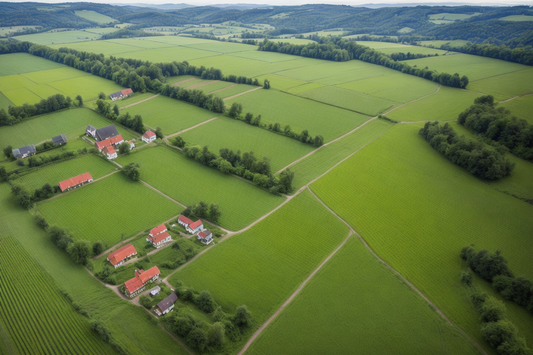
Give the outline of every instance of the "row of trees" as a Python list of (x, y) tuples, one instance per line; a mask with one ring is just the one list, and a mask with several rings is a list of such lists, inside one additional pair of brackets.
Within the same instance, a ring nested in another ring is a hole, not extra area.
[(474, 104), (458, 115), (458, 122), (468, 128), (473, 130), (481, 135), (506, 147), (514, 154), (522, 158), (533, 162), (533, 126), (523, 119), (519, 119), (511, 115), (510, 111), (502, 107), (495, 107), (493, 95), (485, 95), (475, 99)]
[(127, 111), (124, 115), (119, 115), (119, 110), (116, 104), (112, 108), (110, 103), (104, 100), (100, 99), (95, 102), (97, 106), (96, 111), (111, 120), (113, 120), (122, 125), (142, 134), (146, 132), (141, 115), (135, 115), (133, 118)]
[(302, 45), (270, 41), (266, 39), (260, 44), (258, 50), (278, 52), (294, 55), (336, 61), (360, 60), (371, 63), (384, 66), (408, 74), (413, 75), (437, 82), (442, 85), (454, 87), (464, 88), (468, 85), (469, 79), (464, 74), (461, 78), (457, 72), (453, 75), (446, 73), (438, 73), (434, 71), (430, 71), (427, 67), (423, 69), (412, 67), (406, 63), (394, 61), (390, 56), (368, 47), (360, 45), (353, 41), (347, 40), (340, 37), (328, 37), (321, 43), (313, 43)]
[(213, 203), (209, 205), (203, 201), (200, 201), (198, 204), (194, 205), (187, 206), (185, 210), (181, 214), (190, 218), (194, 218), (198, 219), (203, 218), (209, 219), (211, 221), (216, 223), (220, 219), (221, 213), (218, 205)]
[(216, 113), (224, 113), (226, 109), (223, 99), (217, 96), (211, 95), (213, 94), (207, 95), (201, 90), (196, 89), (190, 90), (185, 89), (178, 86), (171, 86), (167, 84), (161, 87), (161, 90), (158, 92), (162, 95), (184, 101), (195, 105), (199, 107), (204, 108)]
[(426, 54), (416, 53), (418, 54), (408, 52), (406, 53), (398, 52), (400, 53), (392, 53), (390, 56), (392, 60), (397, 61), (401, 61), (415, 59), (423, 58), (428, 57), (436, 56), (440, 55), (438, 53), (432, 54)]
[(505, 45), (506, 44), (496, 45), (487, 43), (481, 44), (473, 44), (469, 42), (465, 46), (453, 47), (448, 44), (441, 45), (441, 49), (458, 52), (481, 56), (499, 59), (501, 60), (519, 63), (527, 65), (533, 65), (533, 48), (529, 47), (520, 47), (512, 49)]
[(496, 253), (492, 253), (486, 250), (480, 250), (478, 253), (471, 245), (462, 249), (460, 254), (461, 258), (467, 262), (467, 266), (486, 280), (493, 284), (492, 285), (505, 299), (510, 300), (525, 308), (531, 313), (533, 313), (533, 283), (525, 277), (515, 277), (507, 264), (507, 260), (501, 255), (500, 251), (496, 251)]
[(449, 160), (465, 169), (470, 173), (479, 178), (491, 180), (499, 179), (509, 174), (513, 169), (515, 164), (506, 159), (504, 149), (490, 147), (481, 142), (471, 140), (467, 139), (463, 136), (459, 137), (450, 125), (447, 123), (441, 126), (438, 122), (426, 122), (425, 126), (419, 130), (419, 134), (423, 136), (430, 144), (435, 149)]

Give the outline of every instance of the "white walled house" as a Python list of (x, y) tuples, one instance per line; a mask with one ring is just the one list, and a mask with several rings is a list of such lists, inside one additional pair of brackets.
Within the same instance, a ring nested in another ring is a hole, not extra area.
[(142, 139), (144, 142), (149, 143), (153, 141), (157, 138), (154, 132), (150, 131), (148, 131), (143, 134)]

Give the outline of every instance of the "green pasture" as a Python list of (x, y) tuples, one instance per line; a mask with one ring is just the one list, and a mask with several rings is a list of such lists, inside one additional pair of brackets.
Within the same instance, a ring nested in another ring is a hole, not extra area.
[[(156, 37), (148, 37), (143, 40), (147, 40), (146, 41), (162, 43), (167, 44), (170, 46), (182, 46), (200, 43), (211, 43), (212, 40), (191, 37), (177, 36), (158, 36)], [(130, 39), (130, 41), (132, 40), (134, 39)]]
[(274, 74), (266, 74), (258, 77), (259, 83), (263, 84), (265, 79), (268, 79), (272, 88), (283, 91), (287, 91), (292, 88), (304, 85), (309, 84), (307, 81), (295, 79), (287, 77)]
[(374, 257), (356, 237), (352, 236), (345, 245), (311, 280), (296, 298), (265, 330), (252, 345), (247, 352), (251, 354), (277, 354), (288, 353), (323, 354), (329, 353), (342, 354), (352, 353), (369, 354), (387, 354), (393, 349), (395, 354), (478, 354), (477, 349), (456, 329), (451, 326), (427, 305), (427, 303)]
[(204, 85), (199, 88), (200, 89), (206, 93), (210, 93), (214, 91), (216, 91), (227, 88), (232, 85), (234, 84), (234, 83), (223, 81), (217, 81), (219, 82), (215, 82)]
[[(257, 86), (250, 85), (244, 84), (238, 84), (236, 85), (220, 91), (214, 94), (215, 95), (225, 99), (235, 95), (243, 93), (250, 90), (256, 89), (259, 87)], [(240, 96), (235, 99), (237, 100), (243, 96)], [(248, 93), (244, 95), (244, 96), (248, 95)], [(260, 90), (262, 89), (258, 90), (256, 91), (262, 91)]]
[(27, 29), (34, 29), (42, 27), (40, 26), (3, 26), (1, 27), (0, 28), (0, 36), (4, 37), (8, 34), (14, 33), (20, 31)]
[(67, 47), (73, 49), (100, 54), (101, 53), (107, 56), (110, 55), (115, 55), (119, 57), (129, 57), (129, 54), (124, 54), (130, 52), (139, 51), (144, 48), (131, 45), (121, 44), (113, 42), (110, 40), (106, 40), (104, 41), (91, 41), (74, 43), (49, 45), (49, 47), (57, 49), (63, 47)]
[(500, 19), (500, 20), (505, 21), (521, 21), (519, 22), (526, 21), (533, 21), (533, 16), (529, 15), (512, 15), (501, 18)]
[(13, 237), (0, 238), (0, 247), (2, 251), (0, 258), (2, 266), (0, 273), (1, 280), (0, 289), (2, 291), (0, 319), (0, 326), (2, 330), (2, 340), (9, 353), (43, 353), (66, 354), (76, 353), (82, 348), (84, 352), (98, 354), (113, 353), (111, 346), (102, 341), (97, 334), (90, 329), (87, 319), (78, 314), (70, 303), (59, 291), (52, 280)]
[(138, 38), (119, 38), (107, 40), (107, 42), (123, 45), (129, 46), (134, 48), (153, 49), (162, 48), (166, 48), (171, 47), (171, 45), (150, 40), (152, 38), (160, 38), (158, 37), (142, 37)]
[(99, 93), (103, 92), (107, 95), (124, 89), (123, 87), (110, 80), (105, 79), (98, 76), (88, 75), (49, 83), (50, 86), (74, 98), (78, 95), (81, 95), (85, 101), (96, 99)]
[(241, 121), (225, 117), (221, 117), (217, 119), (180, 135), (188, 143), (202, 146), (207, 145), (212, 152), (219, 154), (220, 148), (227, 148), (236, 151), (240, 150), (241, 153), (253, 151), (257, 159), (260, 160), (264, 157), (270, 158), (273, 173), (315, 149), (313, 146), (298, 141), (245, 123)]
[(133, 182), (120, 174), (115, 174), (100, 181), (94, 182), (54, 199), (39, 204), (37, 208), (51, 225), (57, 225), (68, 229), (75, 239), (82, 239), (93, 241), (101, 240), (113, 245), (136, 234), (141, 231), (152, 228), (157, 225), (180, 213), (181, 207), (151, 189), (140, 182)]
[(186, 47), (199, 49), (201, 50), (219, 53), (225, 54), (230, 53), (239, 52), (256, 51), (257, 47), (252, 45), (229, 42), (211, 41), (208, 43), (203, 43), (186, 45), (188, 46)]
[(87, 19), (87, 20), (95, 22), (101, 24), (105, 24), (109, 23), (118, 22), (119, 21), (110, 17), (94, 11), (86, 10), (81, 10), (79, 11), (74, 11), (77, 16)]
[(382, 119), (374, 119), (360, 128), (356, 131), (338, 141), (326, 146), (292, 166), (290, 168), (295, 174), (293, 182), (293, 187), (295, 191), (307, 184), (331, 168), (336, 164), (365, 145), (376, 139), (386, 132), (386, 131), (395, 124)]
[(419, 121), (445, 121), (456, 120), (459, 114), (472, 104), (475, 98), (482, 95), (481, 94), (460, 89), (441, 86), (439, 91), (417, 101), (409, 103), (389, 113), (386, 113), (387, 116), (395, 120), (408, 122)]
[(423, 46), (427, 46), (428, 47), (432, 46), (435, 48), (439, 48), (443, 45), (449, 45), (453, 47), (460, 47), (465, 45), (469, 42), (465, 40), (436, 40), (432, 41), (422, 41), (419, 43)]
[(183, 88), (187, 88), (205, 83), (210, 81), (212, 80), (204, 80), (197, 77), (195, 77), (194, 80), (187, 81), (182, 83), (176, 86), (179, 86)]
[(519, 118), (524, 119), (533, 125), (533, 116), (531, 110), (533, 106), (533, 95), (528, 96), (521, 97), (505, 102), (501, 103), (497, 106), (502, 106), (511, 111), (513, 115), (517, 116)]
[(138, 114), (142, 116), (144, 124), (154, 129), (159, 126), (165, 135), (172, 134), (195, 125), (212, 118), (216, 117), (216, 113), (210, 111), (185, 102), (160, 95), (154, 98), (127, 108), (121, 111), (121, 114), (128, 112), (133, 116)]
[[(128, 54), (122, 56), (133, 59), (148, 60), (150, 61), (157, 57), (158, 62), (187, 61), (191, 61), (195, 59), (216, 56), (220, 55), (217, 53), (194, 48), (179, 46), (162, 48), (152, 49), (146, 49), (128, 53)], [(212, 61), (210, 66), (214, 66)]]
[[(322, 200), (359, 233), (376, 253), (417, 287), (455, 323), (475, 339), (481, 342), (479, 317), (471, 302), (468, 291), (461, 284), (460, 275), (464, 265), (459, 255), (461, 248), (472, 243), (479, 249), (501, 250), (514, 273), (529, 278), (533, 276), (533, 262), (530, 251), (533, 246), (531, 238), (533, 206), (506, 194), (498, 191), (449, 161), (432, 148), (418, 133), (423, 124), (410, 125), (396, 125), (385, 135), (350, 158), (313, 184), (311, 188)], [(516, 324), (529, 344), (533, 341), (533, 316), (511, 302), (506, 302), (510, 321)], [(494, 293), (489, 287), (487, 292)]]
[(418, 46), (398, 44), (399, 43), (381, 42), (363, 41), (365, 42), (358, 42), (358, 43), (371, 48), (375, 49), (380, 52), (384, 53), (388, 55), (395, 53), (401, 53), (424, 54), (429, 54), (433, 55), (437, 54), (441, 55), (447, 52), (446, 51), (424, 47)]
[(328, 85), (334, 85), (367, 77), (371, 77), (385, 74), (393, 71), (389, 69), (360, 61), (335, 62), (329, 61), (325, 61), (309, 58), (304, 58), (310, 61), (304, 65), (300, 65), (297, 67), (275, 73), (278, 75), (300, 80), (305, 81), (313, 81)]
[(201, 201), (218, 204), (221, 212), (219, 223), (223, 227), (233, 230), (240, 229), (251, 223), (280, 204), (284, 199), (261, 189), (252, 184), (230, 175), (226, 175), (214, 169), (187, 158), (181, 153), (174, 149), (163, 147), (155, 147), (141, 150), (134, 154), (118, 158), (117, 162), (121, 164), (138, 163), (141, 167), (141, 178), (155, 188), (182, 203), (186, 205), (193, 205)]
[(437, 24), (448, 23), (452, 23), (455, 21), (461, 21), (480, 14), (480, 13), (467, 14), (451, 13), (441, 13), (437, 14), (434, 14), (428, 15), (429, 21), (434, 23)]
[(105, 34), (115, 32), (119, 30), (115, 27), (95, 27), (93, 28), (88, 28), (84, 29), (84, 31), (102, 35)]
[(414, 31), (414, 29), (409, 27), (404, 27), (400, 29), (396, 32), (399, 33), (404, 34), (409, 33)]
[(89, 41), (99, 39), (101, 36), (97, 34), (88, 32), (81, 30), (74, 31), (45, 32), (42, 33), (23, 35), (12, 37), (20, 41), (25, 41), (32, 42), (36, 44), (46, 45), (63, 43), (78, 42)]
[(498, 100), (503, 100), (515, 97), (516, 96), (529, 94), (533, 93), (533, 85), (530, 84), (533, 82), (533, 68), (529, 67), (525, 69), (473, 82), (469, 84), (468, 89), (482, 92), (488, 94), (492, 94)]
[(303, 92), (299, 96), (307, 98), (312, 100), (322, 102), (334, 106), (343, 108), (367, 115), (374, 116), (399, 105), (399, 103), (389, 100), (359, 93), (355, 91), (333, 86), (320, 87), (320, 88)]
[[(4, 126), (0, 127), (0, 147), (4, 147), (8, 145), (15, 147), (20, 147), (30, 144), (35, 144), (49, 140), (53, 137), (64, 133), (69, 140), (85, 134), (85, 129), (89, 124), (97, 128), (101, 128), (115, 123), (103, 117), (91, 110), (82, 108), (70, 109), (37, 116), (12, 126)], [(119, 133), (126, 139), (138, 138), (138, 134), (134, 134), (117, 124), (115, 125)]]
[(181, 75), (177, 76), (173, 76), (166, 78), (166, 83), (173, 85), (176, 85), (181, 82), (191, 79), (198, 79), (198, 77), (197, 76), (189, 75)]
[[(26, 53), (14, 53), (12, 54), (6, 54), (0, 55), (0, 76), (12, 75), (57, 68), (64, 68), (65, 65)], [(1, 86), (4, 90), (7, 87), (3, 85)]]
[(157, 95), (151, 92), (147, 92), (143, 93), (138, 92), (132, 94), (125, 98), (112, 102), (113, 106), (116, 104), (119, 108), (121, 110), (126, 106), (130, 105), (135, 104), (140, 101), (153, 97), (155, 98), (156, 96)]
[(169, 280), (174, 285), (180, 280), (185, 284), (193, 287), (197, 290), (208, 289), (217, 302), (228, 312), (233, 312), (238, 305), (246, 304), (254, 317), (254, 328), (259, 327), (297, 288), (304, 280), (347, 236), (348, 228), (327, 210), (308, 192), (304, 192), (267, 218), (250, 229), (219, 244), (185, 267), (177, 271)]
[(278, 39), (272, 39), (272, 41), (279, 42), (294, 44), (299, 45), (303, 45), (311, 43), (315, 43), (316, 42), (310, 39), (298, 38), (283, 38), (283, 39), (276, 40)]
[(307, 91), (316, 89), (324, 86), (323, 84), (317, 83), (306, 83), (308, 84), (304, 84), (296, 86), (286, 90), (287, 92), (291, 94), (296, 95), (303, 93)]
[(339, 108), (319, 103), (315, 101), (294, 96), (274, 90), (257, 90), (227, 101), (228, 103), (237, 102), (243, 104), (243, 112), (251, 112), (255, 115), (262, 115), (262, 123), (274, 123), (279, 122), (281, 126), (290, 125), (293, 131), (298, 132), (307, 129), (311, 136), (322, 135), (326, 142), (338, 137), (356, 127), (369, 118), (360, 114)]
[(5, 109), (7, 113), (9, 106), (15, 106), (7, 97), (0, 92), (0, 109)]
[[(43, 98), (36, 94), (28, 88), (22, 87), (24, 88), (20, 88), (9, 90), (4, 90), (3, 93), (8, 99), (16, 105), (20, 106), (26, 103), (33, 104), (38, 102)], [(29, 85), (34, 88), (38, 85)]]
[(86, 72), (69, 67), (62, 67), (60, 68), (50, 69), (31, 72), (22, 74), (22, 76), (38, 84), (43, 84), (75, 78), (87, 76), (91, 76), (91, 74)]
[(31, 192), (38, 188), (41, 188), (46, 182), (52, 186), (56, 186), (60, 182), (75, 176), (89, 172), (94, 180), (98, 179), (117, 170), (116, 166), (110, 162), (107, 162), (103, 159), (92, 154), (87, 154), (77, 158), (55, 164), (50, 165), (40, 168), (29, 174), (14, 180), (15, 184), (21, 185), (27, 188)]
[[(13, 236), (39, 265), (42, 270), (52, 277), (58, 288), (67, 292), (74, 302), (93, 319), (102, 321), (110, 331), (116, 341), (130, 354), (138, 354), (155, 353), (167, 355), (186, 354), (185, 350), (162, 329), (154, 325), (144, 310), (123, 300), (112, 291), (93, 278), (82, 266), (75, 264), (69, 256), (54, 245), (44, 231), (35, 224), (30, 213), (17, 205), (10, 192), (10, 186), (6, 183), (0, 183), (0, 237)], [(68, 305), (56, 308), (54, 312), (64, 312), (73, 306)], [(26, 293), (32, 290), (36, 285), (24, 289)], [(108, 348), (101, 353), (113, 353)], [(40, 320), (35, 319), (27, 324), (32, 324)]]

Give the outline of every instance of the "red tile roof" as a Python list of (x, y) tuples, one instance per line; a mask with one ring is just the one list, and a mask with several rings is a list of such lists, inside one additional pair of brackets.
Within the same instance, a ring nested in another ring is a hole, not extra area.
[(108, 146), (103, 149), (104, 154), (111, 155), (116, 153), (115, 149), (111, 146)]
[(133, 93), (132, 89), (130, 88), (126, 89), (125, 89), (121, 91), (122, 95), (128, 95)]
[(155, 133), (151, 131), (146, 131), (143, 135), (144, 138), (150, 138), (156, 135), (155, 134)]
[(156, 235), (157, 236), (151, 237), (149, 235), (148, 239), (154, 244), (157, 244), (168, 237), (170, 237), (170, 234), (166, 232), (163, 232)]
[(111, 137), (105, 140), (98, 142), (95, 143), (95, 147), (100, 150), (108, 146), (111, 146), (112, 144), (116, 144), (124, 141), (123, 137), (120, 135), (116, 135), (118, 136)]
[(192, 224), (193, 222), (193, 221), (186, 217), (182, 215), (180, 215), (178, 219), (179, 221), (188, 225)]
[(113, 252), (108, 255), (109, 260), (112, 265), (116, 265), (127, 257), (129, 256), (137, 253), (135, 247), (131, 244), (127, 244)]
[(137, 278), (144, 284), (154, 277), (155, 276), (160, 274), (160, 271), (157, 266), (155, 266), (146, 271), (140, 270), (136, 275)]
[(89, 172), (82, 174), (66, 180), (58, 183), (61, 190), (62, 191), (71, 187), (74, 186), (78, 185), (89, 180), (93, 180), (93, 179)]
[(137, 276), (125, 282), (125, 286), (126, 288), (130, 294), (134, 292), (144, 286), (144, 284)]
[(212, 234), (212, 232), (210, 232), (210, 231), (206, 229), (207, 230), (202, 231), (199, 233), (198, 234), (199, 237), (203, 239), (204, 239), (208, 236)]
[(163, 224), (160, 225), (150, 230), (150, 235), (152, 236), (156, 236), (158, 234), (163, 232), (167, 230), (167, 227)]
[(189, 225), (189, 228), (193, 230), (202, 225), (203, 224), (201, 220), (199, 220)]

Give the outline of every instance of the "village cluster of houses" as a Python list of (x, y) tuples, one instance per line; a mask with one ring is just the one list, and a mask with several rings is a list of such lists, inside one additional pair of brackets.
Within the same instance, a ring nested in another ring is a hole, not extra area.
[(178, 219), (178, 223), (184, 227), (188, 232), (194, 235), (196, 234), (198, 240), (204, 244), (209, 245), (213, 240), (212, 232), (207, 229), (204, 229), (202, 220), (198, 220), (194, 222), (188, 218), (182, 215), (180, 215)]
[[(36, 150), (35, 146), (32, 144), (20, 148), (14, 149), (12, 151), (13, 156), (17, 159), (23, 159), (25, 158), (36, 154)], [(58, 136), (52, 137), (52, 141), (55, 147), (66, 143), (67, 139), (65, 135), (63, 134)]]
[[(117, 146), (124, 142), (123, 138), (118, 132), (115, 126), (111, 125), (98, 129), (88, 124), (85, 134), (95, 139), (95, 148), (110, 160), (117, 158), (117, 153), (115, 149)], [(132, 150), (135, 146), (132, 140), (128, 141), (130, 150)]]

